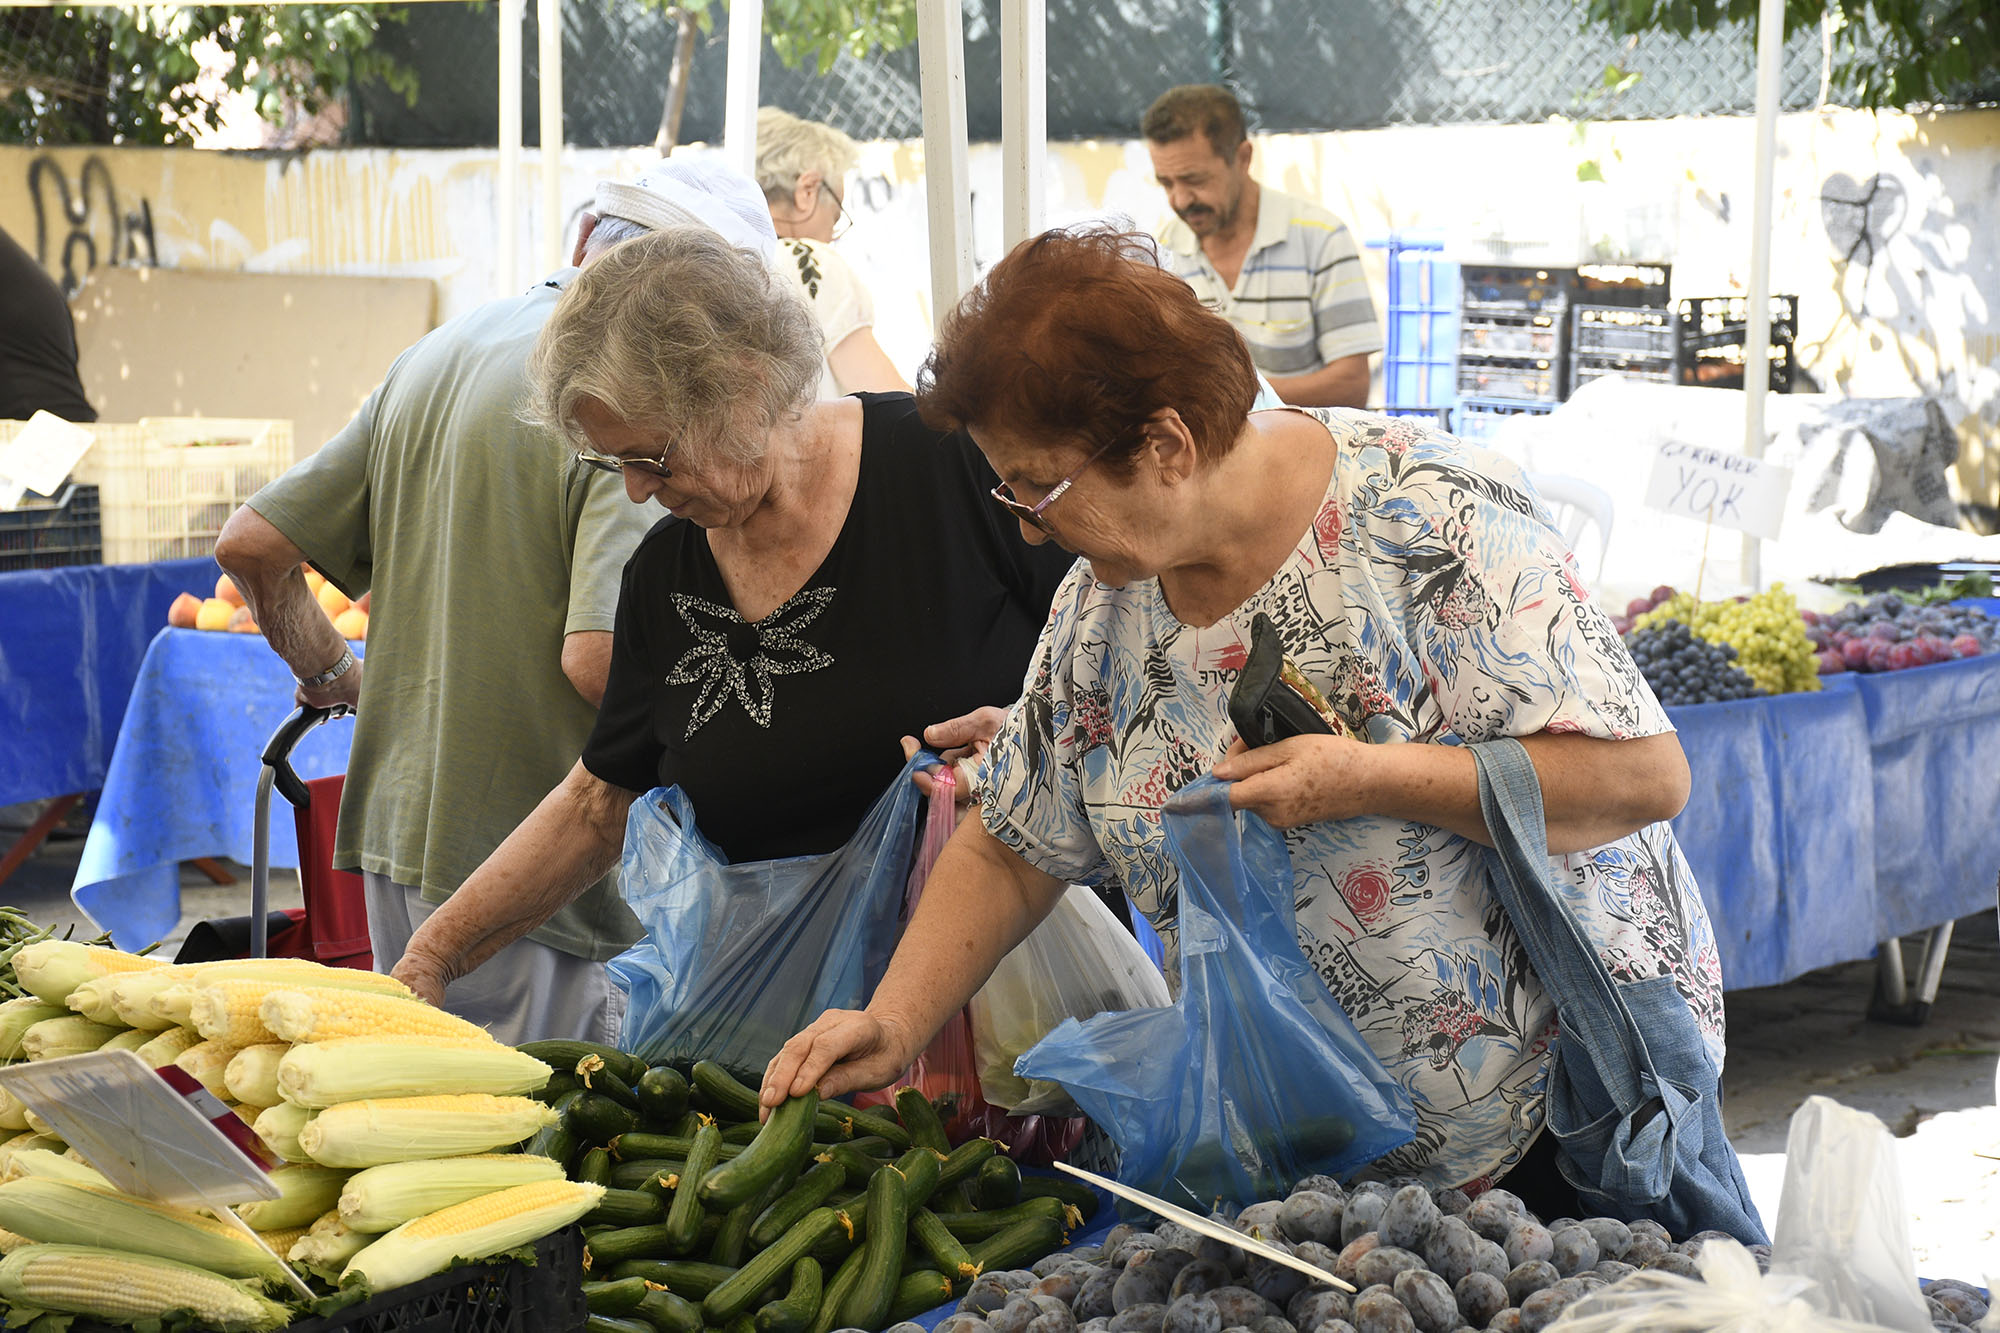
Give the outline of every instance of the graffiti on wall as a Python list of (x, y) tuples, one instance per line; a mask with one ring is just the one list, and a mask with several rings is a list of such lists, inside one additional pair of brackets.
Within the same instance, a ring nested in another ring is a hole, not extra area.
[(141, 196), (130, 210), (122, 205), (111, 172), (102, 158), (94, 154), (85, 160), (73, 183), (54, 156), (44, 153), (29, 162), (26, 185), (35, 214), (36, 260), (57, 276), (66, 295), (74, 295), (90, 270), (104, 263), (158, 266), (150, 202)]

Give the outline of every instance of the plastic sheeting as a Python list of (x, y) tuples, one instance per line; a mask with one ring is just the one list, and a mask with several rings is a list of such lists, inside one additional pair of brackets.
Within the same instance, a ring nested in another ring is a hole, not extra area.
[[(171, 933), (181, 917), (178, 862), (203, 856), (225, 856), (247, 865), (253, 856), (255, 794), (264, 746), (293, 708), (293, 677), (261, 636), (163, 629), (145, 652), (80, 862), (71, 897), (122, 948), (140, 948)], [(338, 720), (310, 731), (292, 753), (293, 768), (307, 781), (345, 771), (353, 724)], [(282, 797), (273, 794), (269, 864), (296, 868), (298, 860), (294, 822)]]
[(74, 567), (0, 574), (0, 806), (93, 790), (104, 784), (130, 692), (148, 646), (178, 593), (211, 596), (220, 571), (212, 559), (202, 558), (148, 564)]

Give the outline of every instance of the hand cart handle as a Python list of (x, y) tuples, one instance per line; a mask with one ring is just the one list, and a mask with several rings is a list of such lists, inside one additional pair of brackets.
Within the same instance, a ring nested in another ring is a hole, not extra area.
[(251, 943), (251, 958), (267, 957), (268, 948), (269, 818), (270, 793), (274, 785), (296, 809), (308, 809), (311, 800), (309, 790), (290, 765), (290, 752), (307, 732), (350, 711), (344, 703), (327, 707), (299, 706), (272, 736), (261, 755), (262, 767), (257, 787), (253, 841)]
[(305, 785), (290, 765), (290, 756), (297, 743), (311, 730), (326, 722), (347, 714), (349, 708), (342, 703), (326, 707), (302, 705), (291, 714), (269, 740), (261, 755), (262, 764), (274, 770), (273, 780), (278, 791), (296, 808), (305, 809), (310, 806), (310, 795)]

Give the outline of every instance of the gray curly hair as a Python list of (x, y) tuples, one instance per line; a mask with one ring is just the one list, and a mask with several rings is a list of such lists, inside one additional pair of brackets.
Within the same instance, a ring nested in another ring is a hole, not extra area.
[[(530, 399), (522, 415), (579, 447), (590, 445), (575, 416), (584, 400), (593, 400), (627, 423), (690, 436), (690, 457), (751, 464), (763, 456), (770, 428), (801, 411), (814, 396), (821, 370), (821, 335), (810, 312), (759, 259), (704, 227), (676, 227), (616, 244), (574, 278), (539, 336), (530, 363)], [(767, 429), (745, 433), (738, 417), (748, 407)]]
[(852, 138), (830, 125), (800, 118), (777, 107), (766, 106), (757, 110), (755, 178), (766, 198), (790, 202), (800, 177), (809, 170), (817, 170), (828, 187), (838, 192), (845, 178), (858, 161), (859, 149)]

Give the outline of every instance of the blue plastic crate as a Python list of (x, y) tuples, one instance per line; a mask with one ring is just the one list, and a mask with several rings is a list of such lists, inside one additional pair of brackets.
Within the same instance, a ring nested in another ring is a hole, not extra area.
[(1458, 336), (1459, 266), (1442, 258), (1442, 239), (1394, 232), (1388, 240), (1369, 244), (1387, 250), (1388, 297), (1383, 374), (1384, 398), (1388, 403), (1411, 407), (1450, 407), (1457, 401), (1456, 366)]
[(1558, 405), (1553, 402), (1540, 402), (1516, 399), (1492, 399), (1466, 398), (1461, 400), (1454, 414), (1455, 426), (1454, 434), (1460, 439), (1469, 443), (1484, 444), (1490, 440), (1505, 419), (1520, 415), (1546, 415)]

